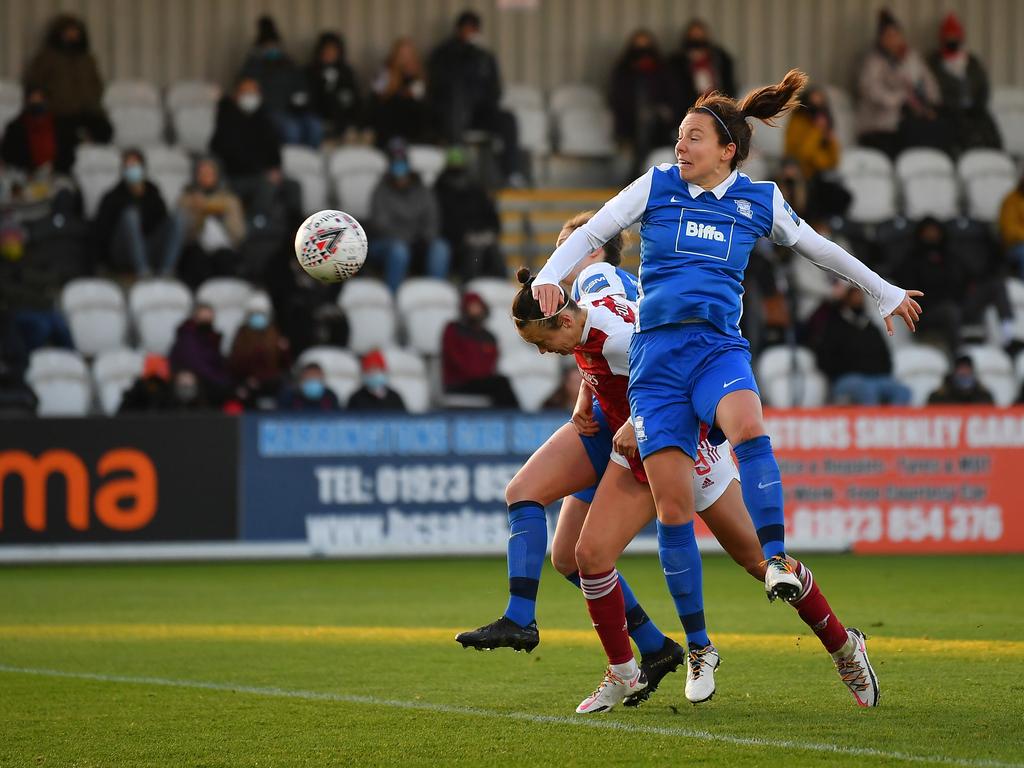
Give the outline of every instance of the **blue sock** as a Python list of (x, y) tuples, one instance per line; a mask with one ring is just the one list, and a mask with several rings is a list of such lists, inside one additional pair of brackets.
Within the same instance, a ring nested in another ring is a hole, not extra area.
[(783, 510), (783, 492), (780, 471), (768, 436), (761, 436), (733, 446), (738, 461), (743, 499), (752, 520), (766, 559), (785, 553), (785, 530)]
[(545, 558), (547, 543), (547, 521), (544, 509), (539, 503), (532, 501), (521, 501), (509, 505), (508, 511), (510, 531), (507, 554), (510, 598), (504, 615), (520, 626), (526, 626), (535, 620), (535, 608), (541, 570)]
[[(667, 638), (654, 623), (639, 604), (633, 592), (620, 572), (619, 577), (619, 583), (622, 589), (625, 605), (628, 632), (642, 654), (654, 653), (662, 649)], [(564, 576), (567, 580), (580, 589), (580, 579), (578, 571)]]
[(703, 648), (710, 643), (706, 628), (703, 607), (702, 584), (702, 563), (695, 536), (693, 522), (677, 525), (667, 525), (658, 521), (657, 525), (660, 560), (667, 584), (674, 601), (689, 644)]

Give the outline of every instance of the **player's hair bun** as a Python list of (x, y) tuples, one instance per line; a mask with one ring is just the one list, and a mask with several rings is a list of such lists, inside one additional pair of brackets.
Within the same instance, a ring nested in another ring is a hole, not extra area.
[(519, 269), (516, 273), (516, 277), (519, 283), (523, 285), (527, 285), (531, 280), (533, 276), (528, 268), (524, 267)]

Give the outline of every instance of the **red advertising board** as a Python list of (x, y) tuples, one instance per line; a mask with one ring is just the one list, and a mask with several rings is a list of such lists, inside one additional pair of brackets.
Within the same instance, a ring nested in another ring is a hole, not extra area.
[(990, 407), (936, 408), (918, 409), (888, 408), (839, 408), (766, 411), (766, 420), (785, 485), (787, 537), (803, 540), (844, 540), (857, 552), (868, 553), (1024, 552), (1024, 514), (1021, 484), (1024, 480), (1024, 408), (998, 409)]

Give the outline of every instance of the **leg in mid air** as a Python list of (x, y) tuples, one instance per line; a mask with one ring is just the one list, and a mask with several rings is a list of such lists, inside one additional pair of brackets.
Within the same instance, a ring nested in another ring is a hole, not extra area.
[(504, 614), (496, 621), (472, 631), (460, 633), (455, 639), (465, 647), (474, 647), (480, 650), (502, 647), (531, 651), (540, 641), (535, 619), (535, 608), (540, 576), (547, 549), (547, 533), (546, 506), (594, 484), (597, 476), (575, 428), (569, 423), (557, 430), (531, 457), (510, 482), (506, 490), (509, 519), (508, 560), (509, 600)]
[[(843, 682), (848, 688), (859, 706), (866, 707), (876, 706), (879, 698), (879, 684), (867, 655), (864, 635), (857, 629), (844, 627), (816, 583), (810, 570), (802, 563), (789, 556), (788, 563), (801, 582), (801, 591), (791, 604), (829, 653)], [(726, 487), (704, 510), (698, 502), (698, 512), (713, 534), (729, 555), (755, 579), (763, 581), (767, 564), (761, 559), (760, 544), (745, 508), (731, 460), (726, 456), (712, 467), (711, 477), (715, 485)]]

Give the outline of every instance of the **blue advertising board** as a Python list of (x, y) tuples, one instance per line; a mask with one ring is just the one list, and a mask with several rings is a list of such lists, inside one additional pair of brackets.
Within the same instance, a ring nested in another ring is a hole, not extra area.
[(243, 418), (240, 535), (244, 541), (307, 541), (315, 553), (334, 556), (363, 555), (494, 553), (505, 551), (507, 530), (504, 488), (531, 453), (569, 418), (563, 411), (532, 415), (490, 411), (485, 414), (290, 416), (247, 416)]

